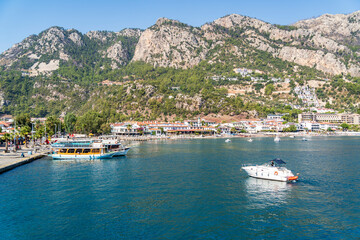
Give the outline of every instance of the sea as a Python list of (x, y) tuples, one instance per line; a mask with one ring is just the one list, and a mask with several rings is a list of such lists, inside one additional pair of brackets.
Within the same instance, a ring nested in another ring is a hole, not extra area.
[[(307, 137), (308, 141), (283, 137), (280, 142), (274, 142), (272, 138), (255, 138), (251, 143), (242, 138), (231, 138), (231, 142), (227, 143), (222, 139), (160, 140), (132, 144), (128, 156), (107, 160), (53, 160), (45, 158), (20, 167), (0, 175), (0, 239), (196, 239), (360, 239), (360, 137), (332, 137)], [(274, 158), (281, 158), (287, 163), (286, 167), (299, 175), (300, 180), (294, 183), (288, 183), (250, 178), (241, 169), (242, 164), (262, 164)]]

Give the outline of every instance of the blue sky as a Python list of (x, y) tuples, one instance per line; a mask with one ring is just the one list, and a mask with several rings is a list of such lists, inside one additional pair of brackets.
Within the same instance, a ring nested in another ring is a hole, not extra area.
[(193, 26), (199, 26), (228, 14), (235, 13), (257, 18), (275, 24), (291, 24), (299, 20), (319, 16), (326, 13), (334, 14), (341, 13), (348, 13), (360, 10), (360, 0), (304, 0), (300, 1), (292, 0), (198, 0), (156, 0), (152, 1), (138, 0), (103, 0), (99, 1), (91, 0), (84, 1), (80, 0), (0, 0), (0, 53), (32, 34), (36, 34), (52, 26), (60, 26), (66, 28), (74, 28), (84, 33), (90, 30), (106, 30), (117, 31), (128, 27), (144, 29), (154, 24), (158, 18), (165, 17), (178, 20)]

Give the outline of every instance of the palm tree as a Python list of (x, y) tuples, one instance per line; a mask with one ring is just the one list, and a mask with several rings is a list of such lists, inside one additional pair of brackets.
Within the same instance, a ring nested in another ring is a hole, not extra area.
[(127, 126), (128, 133), (128, 137), (130, 135), (130, 131), (132, 127), (131, 123), (130, 125), (129, 123)]
[(2, 137), (2, 140), (6, 141), (5, 142), (5, 152), (8, 152), (8, 141), (11, 140), (11, 135), (9, 133), (5, 133)]
[(32, 129), (28, 126), (24, 126), (22, 127), (21, 127), (20, 131), (20, 135), (24, 137), (25, 137), (25, 147), (28, 148), (28, 135), (30, 134), (31, 130)]

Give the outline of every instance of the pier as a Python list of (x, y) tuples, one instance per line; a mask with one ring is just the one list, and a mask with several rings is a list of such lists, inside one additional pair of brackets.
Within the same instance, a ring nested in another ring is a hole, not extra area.
[[(32, 150), (30, 149), (27, 151), (20, 151), (12, 153), (1, 153), (0, 156), (0, 174), (1, 174), (8, 171), (20, 166), (30, 163), (36, 160), (44, 157), (48, 155), (49, 151), (47, 150), (35, 153), (31, 155), (27, 153)], [(24, 157), (21, 156), (21, 154), (24, 154)]]

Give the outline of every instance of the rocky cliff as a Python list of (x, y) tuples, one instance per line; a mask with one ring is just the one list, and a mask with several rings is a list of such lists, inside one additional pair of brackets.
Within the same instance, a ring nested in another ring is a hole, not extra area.
[(231, 58), (235, 65), (242, 65), (235, 62), (251, 64), (256, 61), (262, 61), (266, 64), (266, 59), (255, 59), (254, 54), (268, 53), (273, 58), (318, 70), (331, 75), (348, 74), (360, 77), (360, 11), (346, 15), (342, 14), (333, 15), (327, 14), (317, 18), (300, 21), (291, 26), (283, 26), (271, 24), (254, 18), (234, 14), (223, 17), (199, 27), (193, 27), (175, 20), (161, 18), (152, 26), (144, 31), (137, 29), (125, 29), (119, 32), (93, 31), (83, 34), (73, 29), (67, 30), (57, 27), (50, 28), (37, 35), (32, 35), (0, 55), (0, 64), (9, 67), (28, 70), (34, 75), (54, 71), (65, 62), (78, 62), (79, 55), (88, 54), (95, 49), (97, 54), (92, 53), (92, 58), (101, 65), (110, 63), (111, 68), (118, 68), (127, 64), (131, 61), (143, 61), (160, 67), (190, 68), (197, 65), (202, 61), (210, 63), (225, 63)]
[(360, 11), (349, 14), (334, 14), (336, 15), (326, 14), (316, 18), (304, 20), (298, 22), (294, 24), (294, 26), (305, 29), (308, 29), (320, 33), (325, 36), (339, 42), (359, 46), (360, 44)]
[(136, 47), (134, 56), (132, 61), (139, 61), (139, 60), (151, 63), (155, 66), (168, 67), (177, 67), (187, 68), (198, 64), (201, 60), (205, 59), (209, 46), (205, 40), (201, 35), (201, 30), (187, 25), (174, 20), (170, 20), (165, 18), (161, 18), (154, 25), (143, 32)]
[(0, 64), (8, 68), (12, 68), (24, 70), (28, 70), (31, 75), (46, 74), (58, 69), (61, 63), (70, 61), (75, 63), (82, 56), (89, 54), (90, 50), (95, 50), (99, 55), (92, 53), (94, 57), (98, 57), (98, 62), (103, 58), (108, 58), (112, 60), (112, 67), (116, 68), (120, 65), (128, 63), (131, 59), (133, 52), (130, 48), (135, 46), (142, 31), (139, 29), (125, 29), (119, 32), (97, 31), (91, 31), (85, 34), (80, 33), (76, 30), (72, 29), (67, 30), (60, 27), (52, 27), (37, 35), (33, 35), (25, 39), (20, 43), (16, 44), (4, 52), (0, 56)]
[[(271, 53), (273, 57), (278, 58), (304, 66), (311, 67), (323, 72), (331, 74), (350, 74), (354, 76), (360, 76), (360, 71), (359, 58), (349, 46), (335, 37), (333, 37), (318, 29), (311, 29), (311, 28), (299, 23), (294, 26), (282, 26), (270, 24), (257, 19), (234, 14), (215, 20), (214, 22), (203, 25), (201, 28), (195, 28), (176, 21), (163, 18), (158, 20), (156, 24), (148, 29), (142, 34), (136, 47), (133, 61), (139, 60), (151, 63), (155, 66), (167, 66), (179, 68), (186, 68), (191, 67), (199, 63), (200, 61), (205, 60), (211, 63), (215, 61), (221, 50), (215, 51), (210, 51), (218, 46), (222, 46), (227, 42), (231, 42), (235, 40), (243, 41), (241, 46), (232, 43), (231, 50), (225, 54), (234, 54), (241, 58), (241, 52), (247, 51), (251, 48)], [(348, 22), (352, 19), (351, 21), (356, 22), (358, 18), (358, 12), (351, 15), (344, 15)], [(343, 28), (349, 27), (348, 36), (360, 26), (350, 23)]]

